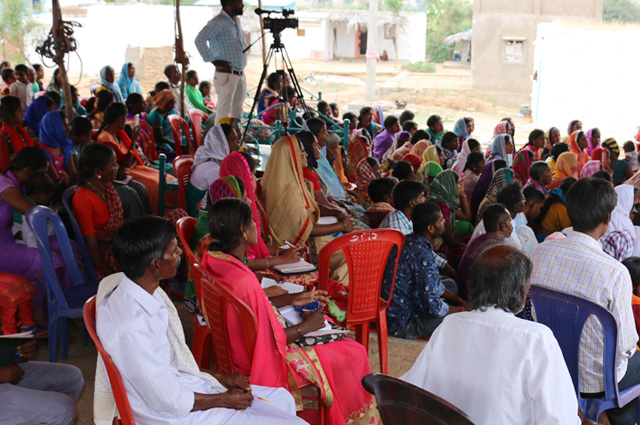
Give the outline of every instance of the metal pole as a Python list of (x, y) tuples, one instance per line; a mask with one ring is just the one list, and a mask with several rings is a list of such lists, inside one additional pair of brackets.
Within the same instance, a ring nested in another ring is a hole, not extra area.
[[(266, 61), (266, 48), (264, 38), (261, 40), (262, 54), (263, 66)], [(262, 15), (259, 15), (260, 29), (260, 35), (264, 34), (264, 26), (263, 19)], [(262, 0), (258, 0), (258, 8), (262, 10)]]

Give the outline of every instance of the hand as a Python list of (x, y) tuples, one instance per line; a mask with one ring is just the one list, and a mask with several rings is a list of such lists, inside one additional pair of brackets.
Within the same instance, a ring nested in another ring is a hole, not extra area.
[(349, 232), (353, 231), (354, 226), (353, 222), (351, 218), (347, 216), (344, 220), (341, 220), (341, 221), (344, 225), (345, 228), (344, 229), (345, 232)]
[(230, 408), (237, 410), (243, 410), (251, 406), (253, 400), (253, 396), (250, 390), (247, 392), (237, 388), (231, 388), (226, 393), (220, 394), (221, 398), (222, 407)]
[(18, 351), (20, 357), (27, 358), (31, 358), (32, 356), (35, 352), (37, 348), (37, 344), (34, 338), (31, 340), (17, 347), (17, 351)]
[(9, 383), (13, 385), (18, 384), (24, 374), (24, 371), (17, 364), (13, 363), (8, 363), (4, 368), (0, 368), (0, 383)]
[(283, 264), (294, 263), (300, 260), (302, 253), (300, 248), (295, 247), (291, 248), (282, 250), (278, 256), (281, 260)]
[(288, 294), (288, 291), (281, 287), (277, 286), (272, 286), (267, 288), (266, 289), (265, 287), (264, 292), (268, 299), (269, 298), (270, 298), (286, 294)]
[(291, 304), (294, 306), (302, 306), (310, 303), (316, 301), (320, 301), (321, 303), (325, 304), (329, 301), (327, 297), (328, 293), (322, 290), (318, 290), (314, 287), (312, 290), (298, 293), (293, 295), (293, 299)]
[(465, 196), (465, 193), (463, 184), (463, 180), (460, 179), (457, 184), (457, 195), (458, 197)]
[(462, 300), (461, 301), (460, 305), (464, 308), (465, 311), (471, 311), (472, 309), (472, 307), (470, 303), (466, 301)]
[(116, 179), (118, 180), (122, 180), (126, 179), (127, 175), (126, 168), (122, 166), (119, 166), (116, 175)]
[(245, 377), (232, 374), (224, 373), (216, 375), (216, 377), (220, 383), (228, 389), (239, 389), (246, 393), (251, 392), (251, 388), (246, 378)]
[(320, 329), (325, 326), (325, 320), (324, 313), (322, 308), (318, 308), (318, 309), (310, 313), (303, 312), (304, 318), (303, 322), (298, 325), (300, 329), (301, 328), (303, 335), (316, 330)]
[(135, 150), (136, 148), (136, 142), (139, 138), (140, 132), (140, 127), (138, 126), (134, 126), (132, 132), (132, 139), (131, 137), (132, 143), (131, 148)]

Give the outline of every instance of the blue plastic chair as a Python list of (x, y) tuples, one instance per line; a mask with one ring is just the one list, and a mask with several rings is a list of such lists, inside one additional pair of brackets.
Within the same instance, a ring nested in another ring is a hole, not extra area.
[(85, 265), (86, 279), (91, 282), (98, 282), (97, 276), (88, 251), (85, 240), (74, 214), (71, 205), (71, 201), (78, 186), (71, 186), (63, 192), (62, 199), (63, 205), (68, 213), (74, 234), (74, 237), (80, 253), (83, 258)]
[[(580, 407), (586, 418), (596, 422), (601, 412), (613, 408), (622, 407), (640, 396), (640, 384), (631, 387), (623, 390), (619, 390), (616, 377), (617, 323), (611, 312), (599, 305), (585, 299), (539, 286), (532, 285), (529, 294), (534, 306), (537, 321), (549, 327), (558, 341), (574, 385)], [(603, 361), (604, 369), (604, 398), (582, 398), (579, 389), (579, 349), (581, 332), (586, 321), (593, 314), (601, 324), (603, 329), (604, 351)], [(640, 403), (638, 403), (638, 417), (640, 420)]]
[[(91, 281), (80, 271), (65, 228), (61, 219), (54, 211), (49, 208), (41, 206), (35, 206), (26, 214), (26, 219), (29, 226), (35, 234), (46, 283), (48, 304), (49, 350), (49, 362), (55, 362), (57, 358), (57, 348), (59, 339), (62, 359), (68, 359), (68, 318), (82, 318), (84, 304), (86, 300), (97, 293), (97, 281)], [(73, 285), (67, 293), (63, 293), (54, 268), (47, 229), (49, 221), (53, 225), (65, 266), (71, 278)], [(88, 335), (85, 328), (83, 328), (83, 343), (88, 344)]]

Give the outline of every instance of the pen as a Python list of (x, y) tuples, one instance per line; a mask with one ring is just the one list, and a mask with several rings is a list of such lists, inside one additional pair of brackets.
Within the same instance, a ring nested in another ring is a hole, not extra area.
[(290, 248), (295, 248), (295, 246), (286, 240), (284, 241), (286, 245)]

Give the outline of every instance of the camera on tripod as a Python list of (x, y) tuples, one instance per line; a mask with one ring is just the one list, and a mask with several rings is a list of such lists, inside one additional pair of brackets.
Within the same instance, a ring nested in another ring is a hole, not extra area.
[[(284, 9), (281, 11), (268, 11), (260, 9), (256, 9), (255, 13), (259, 15), (264, 14), (268, 14), (263, 19), (264, 28), (270, 31), (274, 34), (277, 34), (283, 31), (284, 29), (289, 28), (295, 29), (298, 28), (298, 18), (288, 18), (296, 12), (294, 10), (290, 10)], [(273, 18), (269, 15), (272, 13), (278, 13), (282, 14), (283, 18)]]

